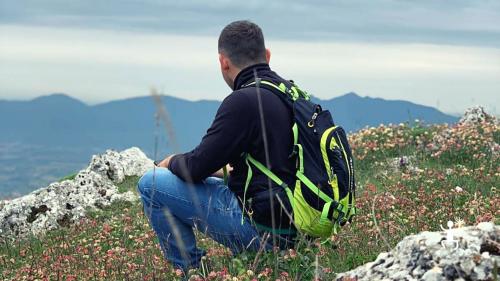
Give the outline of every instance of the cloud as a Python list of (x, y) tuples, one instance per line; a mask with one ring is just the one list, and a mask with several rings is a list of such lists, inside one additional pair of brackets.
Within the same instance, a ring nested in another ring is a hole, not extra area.
[(268, 45), (272, 51), (272, 67), (284, 76), (293, 79), (320, 98), (329, 98), (353, 91), (363, 95), (393, 99), (404, 99), (436, 107), (449, 112), (460, 112), (469, 105), (478, 103), (488, 105), (494, 112), (500, 106), (497, 96), (500, 85), (500, 1), (482, 0), (421, 0), (417, 1), (403, 0), (319, 0), (301, 1), (279, 0), (272, 1), (256, 0), (239, 1), (225, 0), (202, 1), (192, 0), (127, 0), (123, 1), (73, 0), (0, 0), (0, 98), (23, 99), (53, 92), (65, 92), (90, 103), (147, 94), (149, 86), (157, 86), (168, 94), (190, 99), (223, 99), (230, 91), (221, 79), (217, 64), (216, 39), (221, 29), (232, 20), (249, 19), (256, 22), (263, 28)]
[[(221, 78), (217, 61), (216, 36), (186, 36), (167, 34), (67, 28), (31, 27), (3, 24), (0, 28), (0, 94), (3, 98), (16, 99), (29, 98), (54, 92), (64, 92), (90, 103), (148, 94), (149, 87), (156, 86), (168, 94), (193, 100), (202, 99), (223, 99), (230, 91)], [(272, 67), (286, 78), (293, 79), (310, 92), (324, 100), (352, 91), (362, 95), (392, 99), (403, 99), (437, 107), (448, 112), (460, 112), (472, 104), (478, 103), (487, 105), (494, 111), (500, 104), (496, 97), (500, 88), (500, 49), (483, 47), (427, 44), (338, 42), (312, 42), (272, 39), (267, 42), (272, 52)]]
[(269, 39), (297, 39), (301, 40), (412, 43), (421, 43), (453, 45), (500, 46), (500, 1), (482, 0), (469, 1), (465, 0), (443, 1), (422, 0), (418, 1), (394, 0), (347, 0), (326, 1), (322, 0), (300, 1), (277, 0), (273, 1), (256, 0), (240, 1), (217, 0), (209, 1), (185, 0), (181, 1), (167, 0), (120, 1), (116, 0), (100, 1), (79, 0), (71, 1), (56, 0), (32, 1), (21, 0), (17, 1), (0, 0), (0, 24), (31, 25), (55, 27), (59, 26), (85, 28), (149, 32), (169, 34), (216, 36), (225, 24), (236, 19), (251, 19), (261, 25)]

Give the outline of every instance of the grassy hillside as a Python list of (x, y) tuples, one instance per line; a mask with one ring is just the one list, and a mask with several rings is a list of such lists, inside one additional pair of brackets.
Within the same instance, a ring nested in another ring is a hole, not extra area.
[[(247, 253), (232, 258), (228, 250), (199, 233), (199, 244), (208, 250), (208, 256), (204, 258), (202, 268), (189, 272), (191, 280), (310, 280), (314, 279), (331, 280), (337, 272), (343, 272), (374, 259), (379, 252), (388, 250), (406, 235), (426, 230), (437, 231), (450, 219), (461, 225), (473, 225), (483, 221), (493, 221), (500, 224), (500, 193), (498, 184), (500, 179), (500, 127), (489, 121), (476, 126), (435, 126), (427, 127), (417, 124), (411, 127), (404, 124), (365, 129), (351, 136), (351, 143), (356, 160), (358, 189), (357, 196), (358, 215), (353, 224), (347, 226), (336, 236), (327, 241), (308, 241), (302, 238), (295, 250), (255, 254)], [(50, 232), (44, 237), (0, 245), (0, 277), (9, 280), (175, 280), (180, 278), (180, 272), (176, 271), (163, 259), (154, 234), (150, 228), (139, 203), (116, 203), (103, 210), (91, 212), (88, 218), (78, 225)], [(121, 191), (134, 190), (138, 178), (129, 178), (119, 186)]]

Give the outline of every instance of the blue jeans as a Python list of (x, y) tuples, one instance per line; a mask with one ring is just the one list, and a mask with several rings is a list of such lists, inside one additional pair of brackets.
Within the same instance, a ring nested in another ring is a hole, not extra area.
[[(143, 175), (139, 182), (138, 187), (144, 207), (144, 211), (159, 239), (160, 246), (165, 257), (176, 267), (186, 270), (190, 267), (198, 267), (202, 256), (207, 253), (196, 246), (196, 241), (193, 229), (195, 227), (216, 241), (230, 248), (234, 254), (247, 250), (257, 250), (261, 247), (263, 232), (259, 232), (252, 224), (249, 219), (245, 216), (242, 224), (242, 212), (237, 198), (219, 178), (210, 177), (197, 184), (188, 184), (164, 168), (156, 168)], [(273, 239), (268, 239), (264, 246), (266, 250), (272, 249)]]

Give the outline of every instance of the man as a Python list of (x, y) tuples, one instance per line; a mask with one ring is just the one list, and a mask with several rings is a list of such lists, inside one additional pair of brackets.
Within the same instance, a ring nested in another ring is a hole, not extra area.
[[(253, 168), (250, 183), (246, 193), (244, 189), (249, 169), (244, 156), (248, 153), (260, 162), (265, 163), (278, 176), (290, 185), (294, 183), (295, 160), (291, 155), (293, 143), (292, 128), (292, 112), (276, 93), (267, 88), (248, 86), (256, 77), (279, 84), (291, 85), (269, 68), (270, 52), (265, 46), (262, 31), (256, 24), (248, 21), (237, 21), (228, 25), (222, 30), (218, 42), (219, 60), (223, 78), (233, 92), (224, 99), (211, 126), (197, 147), (188, 153), (169, 156), (141, 178), (138, 185), (145, 213), (158, 237), (161, 248), (166, 258), (183, 270), (198, 266), (205, 252), (197, 247), (193, 229), (195, 227), (215, 240), (229, 247), (234, 254), (245, 250), (272, 249), (274, 245), (281, 248), (292, 247), (296, 232), (290, 218), (292, 208), (283, 188), (272, 184), (268, 178), (257, 169)], [(213, 176), (221, 177), (221, 170), (227, 163), (232, 167), (227, 187), (221, 179)]]

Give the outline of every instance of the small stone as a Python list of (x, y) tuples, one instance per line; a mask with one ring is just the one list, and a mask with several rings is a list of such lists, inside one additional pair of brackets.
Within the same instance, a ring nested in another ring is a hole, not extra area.
[(464, 272), (465, 275), (469, 275), (475, 267), (475, 265), (471, 258), (467, 259), (466, 259), (461, 262), (460, 266)]
[(423, 232), (422, 235), (426, 240), (425, 243), (426, 246), (432, 246), (440, 243), (444, 238), (444, 237), (441, 233), (437, 232)]
[(437, 267), (428, 271), (422, 276), (422, 280), (427, 281), (436, 281), (445, 280), (443, 276), (441, 268)]
[(490, 257), (490, 256), (489, 252), (483, 252), (481, 255), (481, 257), (485, 259), (489, 259)]
[(494, 224), (491, 222), (482, 222), (477, 225), (477, 227), (478, 229), (485, 232), (490, 232), (494, 230)]
[[(491, 276), (492, 268), (491, 266), (486, 263), (482, 263), (478, 265), (477, 265), (475, 269), (474, 270), (475, 275), (477, 279), (475, 280), (487, 280), (487, 276)], [(491, 280), (493, 280), (492, 278)]]
[(459, 266), (453, 265), (446, 265), (443, 270), (443, 273), (445, 277), (449, 280), (454, 280), (460, 276), (462, 275), (460, 271), (461, 271)]
[(388, 280), (408, 280), (411, 276), (407, 273), (409, 272), (403, 271), (399, 271), (397, 272), (396, 272), (390, 276), (389, 277), (390, 279)]

